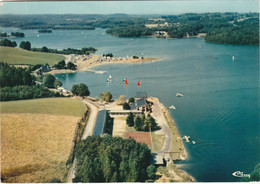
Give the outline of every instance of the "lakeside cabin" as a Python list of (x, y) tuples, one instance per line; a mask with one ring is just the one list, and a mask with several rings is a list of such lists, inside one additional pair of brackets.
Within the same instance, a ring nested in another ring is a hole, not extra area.
[(34, 73), (37, 77), (37, 75), (43, 75), (41, 74), (46, 73), (50, 71), (51, 71), (51, 69), (49, 65), (47, 64), (45, 65), (44, 65), (34, 71)]
[(130, 110), (113, 110), (109, 111), (109, 114), (113, 116), (114, 115), (127, 115), (131, 112), (135, 115), (140, 115), (146, 113), (152, 112), (152, 110), (151, 106), (153, 105), (152, 102), (147, 101), (147, 93), (143, 91), (138, 91), (135, 96), (134, 101), (133, 103), (130, 103)]

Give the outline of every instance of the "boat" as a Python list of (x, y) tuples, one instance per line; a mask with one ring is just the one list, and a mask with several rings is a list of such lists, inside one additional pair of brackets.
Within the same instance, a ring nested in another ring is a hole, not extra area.
[(111, 73), (109, 76), (109, 80), (113, 79), (112, 78)]
[(128, 84), (128, 81), (126, 77), (125, 82), (125, 84)]
[(168, 108), (172, 109), (176, 109), (176, 107), (172, 105)]
[(194, 144), (196, 144), (196, 142), (194, 141), (191, 142)]
[(190, 136), (186, 136), (186, 135), (182, 138), (185, 139), (188, 144), (190, 142), (189, 138), (190, 140)]
[(179, 97), (183, 97), (184, 95), (180, 93), (176, 93), (176, 96)]
[(141, 84), (141, 81), (139, 79), (138, 81), (138, 86), (142, 85)]
[(95, 73), (100, 74), (105, 74), (107, 72), (105, 71), (95, 71)]
[(235, 60), (235, 56), (233, 56), (232, 58), (233, 62)]

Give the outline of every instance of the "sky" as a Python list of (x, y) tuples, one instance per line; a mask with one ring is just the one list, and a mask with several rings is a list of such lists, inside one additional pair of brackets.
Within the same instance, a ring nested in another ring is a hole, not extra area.
[(240, 13), (249, 12), (259, 12), (259, 0), (183, 0), (161, 1), (78, 1), (74, 2), (70, 1), (57, 2), (57, 1), (52, 2), (48, 1), (44, 2), (2, 2), (0, 1), (0, 14), (111, 14), (115, 13), (138, 14), (169, 14), (192, 13), (219, 12), (236, 12)]

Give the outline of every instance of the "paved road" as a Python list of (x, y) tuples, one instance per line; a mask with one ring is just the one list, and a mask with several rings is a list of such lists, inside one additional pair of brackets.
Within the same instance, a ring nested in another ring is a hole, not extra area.
[[(88, 100), (86, 99), (85, 99), (81, 101), (84, 102), (91, 110), (90, 117), (89, 115), (88, 121), (83, 133), (81, 140), (83, 140), (87, 138), (87, 137), (92, 135), (93, 134), (93, 130), (95, 125), (98, 112), (99, 109)], [(76, 164), (77, 162), (76, 157), (73, 161), (72, 168), (70, 172), (69, 171), (69, 176), (67, 182), (68, 183), (72, 183), (72, 180), (75, 176), (76, 168)]]
[(159, 131), (155, 131), (156, 134), (165, 134), (165, 139), (163, 147), (160, 151), (156, 152), (158, 153), (169, 152), (171, 147), (172, 135), (171, 131), (164, 116), (162, 110), (161, 112), (162, 106), (160, 104), (154, 101), (153, 100), (154, 105), (152, 106), (153, 110), (152, 114), (151, 115), (156, 119), (159, 126), (161, 126), (161, 129)]
[(92, 135), (93, 134), (93, 130), (95, 125), (98, 112), (98, 108), (90, 102), (90, 101), (86, 99), (87, 100), (83, 100), (83, 102), (87, 104), (87, 106), (91, 109), (91, 113), (90, 115), (86, 126), (84, 132), (82, 136), (82, 140), (86, 139), (87, 137)]

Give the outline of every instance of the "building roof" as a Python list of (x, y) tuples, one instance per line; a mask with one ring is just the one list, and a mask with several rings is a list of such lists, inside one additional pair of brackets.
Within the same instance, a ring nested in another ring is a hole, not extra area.
[(133, 110), (146, 105), (147, 104), (145, 98), (140, 98), (142, 99), (135, 100), (135, 102), (131, 104), (131, 110)]
[(135, 98), (147, 98), (147, 93), (143, 91), (138, 91), (135, 96)]
[(107, 111), (105, 110), (100, 110), (98, 113), (95, 126), (93, 131), (93, 135), (102, 135), (104, 131), (106, 120), (106, 116), (107, 112), (106, 114)]

